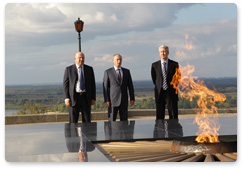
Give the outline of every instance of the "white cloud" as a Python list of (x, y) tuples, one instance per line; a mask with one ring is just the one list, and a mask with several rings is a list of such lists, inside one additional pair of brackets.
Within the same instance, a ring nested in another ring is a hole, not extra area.
[(237, 53), (237, 44), (233, 44), (229, 46), (228, 45), (227, 52)]
[(94, 60), (94, 65), (99, 66), (103, 66), (110, 62), (112, 62), (113, 55), (109, 54), (106, 54), (102, 57), (95, 57)]
[(14, 4), (10, 3), (12, 4), (7, 4), (5, 9), (6, 13), (5, 24), (7, 34), (8, 33), (16, 33), (25, 32), (32, 33), (30, 32), (39, 33), (48, 32), (52, 32), (58, 29), (58, 25), (64, 21), (65, 21), (66, 16), (55, 6), (51, 7), (47, 4)]
[[(95, 53), (102, 53), (106, 52), (114, 54), (117, 49), (124, 57), (123, 65), (131, 69), (134, 75), (135, 79), (150, 79), (150, 74), (149, 74), (152, 62), (159, 60), (158, 47), (163, 44), (170, 46), (170, 58), (183, 64), (188, 63), (192, 63), (196, 65), (197, 73), (201, 72), (200, 76), (210, 76), (215, 77), (224, 75), (225, 70), (220, 62), (226, 60), (222, 57), (230, 57), (237, 58), (236, 41), (237, 24), (235, 20), (228, 23), (224, 22), (210, 23), (201, 24), (185, 26), (177, 25), (172, 26), (168, 29), (164, 29), (148, 32), (130, 34), (126, 34), (116, 40), (112, 39), (97, 47), (95, 47)], [(204, 62), (213, 61), (219, 61), (214, 63), (214, 67), (207, 67), (211, 70), (215, 69), (218, 70), (209, 74), (207, 70), (205, 74), (204, 67), (203, 69), (199, 64), (205, 65)], [(191, 39), (192, 48), (188, 47), (185, 42), (185, 35), (188, 34)], [(237, 63), (232, 61), (231, 72), (232, 72), (231, 76), (235, 76)], [(209, 31), (202, 31), (206, 26)], [(144, 68), (141, 75), (140, 67)], [(98, 77), (102, 77), (102, 74), (100, 74)], [(107, 62), (107, 67), (110, 66)], [(106, 66), (103, 63), (102, 66)], [(95, 71), (99, 74), (99, 71)]]
[[(22, 11), (21, 4), (13, 4), (6, 7), (6, 82), (16, 74), (9, 68), (14, 64), (19, 66), (19, 70), (37, 68), (45, 73), (44, 78), (57, 81), (62, 79), (64, 69), (73, 58), (74, 53), (77, 52), (78, 47), (77, 42), (77, 34), (74, 29), (74, 21), (79, 17), (85, 22), (84, 29), (82, 33), (82, 50), (87, 56), (85, 62), (93, 67), (98, 81), (102, 80), (104, 70), (113, 66), (112, 57), (115, 53), (120, 53), (123, 57), (123, 66), (130, 69), (135, 80), (150, 79), (150, 71), (152, 62), (159, 60), (158, 47), (163, 44), (170, 46), (170, 58), (181, 63), (189, 62), (190, 63), (199, 64), (207, 60), (226, 60), (221, 57), (225, 58), (230, 56), (233, 60), (237, 57), (237, 20), (222, 20), (218, 22), (203, 23), (197, 24), (172, 24), (176, 18), (175, 13), (186, 6), (175, 4), (36, 4), (26, 5)], [(46, 17), (47, 13), (50, 13), (50, 19), (57, 20), (52, 22), (47, 21), (37, 22), (26, 16), (33, 14), (33, 18), (42, 18)], [(14, 20), (13, 16), (19, 17), (16, 21), (16, 25), (24, 25), (19, 31), (12, 31), (18, 27), (8, 28)], [(25, 77), (23, 77), (19, 71), (19, 79), (23, 81), (28, 74), (28, 79), (35, 78), (31, 71), (25, 71)], [(233, 76), (237, 66), (233, 61), (231, 72)], [(220, 71), (216, 71), (209, 76), (218, 76)], [(27, 31), (32, 28), (31, 24), (36, 28), (36, 32)], [(186, 46), (186, 43), (191, 44), (192, 48)], [(61, 13), (60, 18), (54, 18), (59, 16), (57, 12)], [(185, 38), (186, 34), (189, 36), (186, 42)], [(224, 71), (221, 66), (221, 75)], [(28, 6), (31, 11), (26, 11)], [(52, 13), (48, 10), (54, 9)], [(25, 25), (30, 25), (28, 29)], [(215, 70), (219, 63), (217, 62)], [(47, 74), (49, 69), (51, 73)]]
[(117, 21), (116, 19), (117, 19), (115, 15), (114, 14), (110, 16), (105, 15), (103, 12), (99, 11), (97, 11), (94, 15), (88, 14), (84, 15), (81, 17), (83, 21), (84, 19), (86, 25), (87, 24), (102, 24), (100, 23), (104, 24), (108, 23), (109, 24), (110, 22)]
[(32, 66), (29, 66), (22, 68), (22, 70), (33, 70), (35, 68)]
[(139, 30), (155, 29), (154, 25), (158, 27), (163, 27), (171, 24), (176, 19), (175, 14), (177, 11), (187, 6), (191, 6), (192, 4), (183, 5), (177, 4), (57, 4), (17, 4), (11, 3), (6, 6), (6, 31), (9, 32), (19, 31), (28, 32), (52, 32), (56, 31), (58, 32), (62, 32), (66, 30), (72, 31), (73, 27), (73, 23), (78, 16), (84, 21), (85, 25), (89, 27), (89, 31), (98, 32), (96, 25), (99, 24), (101, 28), (107, 28), (103, 30), (105, 32), (116, 31), (131, 31), (135, 28)]
[(103, 12), (96, 12), (95, 19), (96, 21), (102, 23), (100, 22), (105, 22), (105, 16)]

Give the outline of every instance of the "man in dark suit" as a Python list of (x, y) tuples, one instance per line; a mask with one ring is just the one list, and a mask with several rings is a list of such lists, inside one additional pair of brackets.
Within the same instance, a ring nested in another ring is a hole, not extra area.
[(115, 54), (112, 60), (115, 66), (109, 69), (108, 69), (104, 72), (103, 85), (103, 89), (104, 99), (105, 103), (108, 108), (108, 117), (109, 121), (116, 121), (118, 110), (119, 112), (121, 122), (122, 121), (127, 121), (128, 119), (128, 94), (127, 90), (129, 90), (130, 100), (130, 105), (133, 106), (135, 101), (133, 84), (130, 72), (128, 69), (121, 67), (122, 61), (122, 56), (119, 54)]
[(178, 119), (178, 95), (173, 87), (170, 83), (176, 71), (176, 68), (179, 68), (179, 64), (176, 62), (172, 60), (168, 59), (169, 51), (169, 47), (164, 45), (159, 47), (160, 58), (162, 59), (152, 64), (151, 72), (152, 80), (155, 86), (154, 90), (155, 90), (156, 113), (156, 119), (164, 119), (165, 117), (165, 105), (167, 104), (168, 111), (169, 115), (169, 119)]
[(63, 84), (64, 93), (65, 99), (65, 103), (68, 107), (69, 113), (69, 122), (72, 123), (77, 123), (79, 118), (79, 112), (82, 112), (82, 122), (91, 122), (91, 105), (94, 105), (96, 100), (96, 89), (95, 78), (93, 68), (85, 64), (84, 63), (85, 55), (81, 52), (77, 52), (74, 58), (75, 62), (76, 63), (66, 68), (64, 75)]

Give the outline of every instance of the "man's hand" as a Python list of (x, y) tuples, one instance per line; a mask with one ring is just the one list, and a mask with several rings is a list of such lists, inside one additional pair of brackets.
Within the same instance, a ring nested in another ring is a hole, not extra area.
[(105, 104), (109, 109), (110, 105), (110, 102), (105, 102)]
[(94, 105), (96, 102), (96, 100), (91, 100), (91, 105)]
[(71, 103), (69, 99), (67, 99), (66, 101), (65, 99), (65, 104), (66, 106), (70, 106)]
[(135, 102), (134, 100), (130, 100), (130, 105), (133, 106)]

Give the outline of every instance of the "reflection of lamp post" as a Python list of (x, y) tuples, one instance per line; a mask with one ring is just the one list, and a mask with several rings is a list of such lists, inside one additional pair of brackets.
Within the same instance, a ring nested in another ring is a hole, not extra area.
[(80, 21), (80, 18), (77, 18), (79, 19), (74, 22), (76, 31), (78, 32), (79, 46), (79, 52), (81, 52), (81, 39), (80, 32), (84, 31), (83, 30), (83, 27), (84, 23), (81, 19)]

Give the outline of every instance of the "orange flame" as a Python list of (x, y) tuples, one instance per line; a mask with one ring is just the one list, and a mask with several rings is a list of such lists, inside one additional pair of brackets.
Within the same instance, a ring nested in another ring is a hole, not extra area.
[(192, 76), (192, 72), (193, 73), (195, 69), (193, 65), (188, 65), (184, 67), (180, 66), (176, 71), (170, 84), (173, 85), (174, 88), (179, 91), (181, 99), (182, 97), (191, 101), (195, 98), (197, 99), (197, 106), (194, 110), (198, 113), (197, 114), (195, 118), (194, 123), (197, 123), (199, 125), (199, 129), (196, 134), (199, 136), (196, 139), (196, 141), (201, 143), (204, 142), (219, 142), (217, 130), (218, 131), (220, 127), (220, 125), (218, 121), (218, 114), (217, 107), (214, 106), (216, 102), (222, 102), (226, 100), (226, 96), (222, 94), (212, 90), (208, 89), (202, 80), (198, 80), (197, 77)]

